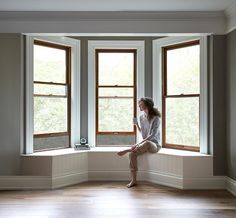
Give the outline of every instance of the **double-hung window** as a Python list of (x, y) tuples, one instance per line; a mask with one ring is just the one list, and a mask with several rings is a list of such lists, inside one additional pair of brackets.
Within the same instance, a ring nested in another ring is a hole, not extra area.
[(163, 147), (175, 148), (180, 149), (199, 151), (199, 144), (200, 139), (199, 135), (200, 131), (199, 123), (200, 117), (200, 49), (199, 40), (163, 47), (162, 48), (162, 56), (163, 60), (162, 75), (162, 111), (163, 115), (162, 122), (162, 133)]
[(36, 40), (34, 42), (34, 57), (33, 61), (34, 67), (33, 79), (34, 97), (34, 151), (40, 150), (51, 149), (68, 147), (70, 143), (70, 97), (71, 93), (70, 88), (70, 47), (50, 43)]
[(99, 138), (106, 137), (107, 143), (114, 143), (114, 139), (111, 135), (122, 135), (131, 136), (135, 139), (136, 130), (132, 122), (134, 116), (136, 117), (136, 49), (96, 49), (96, 122), (96, 134), (101, 137)]

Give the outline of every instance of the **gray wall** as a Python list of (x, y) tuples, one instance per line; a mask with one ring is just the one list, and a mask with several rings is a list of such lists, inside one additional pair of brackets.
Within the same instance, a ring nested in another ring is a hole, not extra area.
[(227, 35), (227, 154), (228, 172), (228, 176), (235, 180), (236, 180), (236, 30), (233, 31)]
[[(23, 87), (22, 72), (21, 73), (23, 54), (21, 44), (22, 36), (19, 34), (0, 34), (0, 100), (1, 104), (0, 111), (0, 140), (1, 138), (0, 146), (0, 175), (17, 175), (20, 171), (20, 154), (22, 150), (21, 144), (23, 136), (21, 125), (23, 125), (22, 119), (23, 113), (22, 104), (23, 106), (23, 101), (21, 93)], [(87, 100), (88, 94), (87, 89), (88, 77), (87, 62), (88, 64), (87, 56), (88, 40), (145, 40), (145, 54), (146, 52), (145, 61), (146, 61), (145, 68), (145, 95), (152, 97), (152, 40), (158, 38), (146, 37), (101, 37), (80, 37), (81, 43), (81, 111), (81, 136), (87, 137), (88, 130), (87, 119), (88, 115), (87, 110)]]
[[(21, 147), (20, 148), (21, 139), (20, 124), (22, 112), (22, 106), (23, 102), (20, 95), (23, 84), (21, 80), (21, 58), (23, 58), (21, 54), (21, 38), (20, 34), (0, 34), (0, 100), (1, 104), (0, 111), (0, 175), (17, 175), (19, 172), (19, 162)], [(224, 175), (226, 170), (225, 165), (226, 160), (225, 151), (226, 139), (225, 116), (225, 94), (224, 90), (226, 89), (225, 82), (225, 48), (226, 38), (223, 36), (214, 36), (210, 38), (211, 44), (210, 52), (211, 60), (211, 100), (213, 113), (212, 134), (212, 150), (214, 157), (214, 175)], [(236, 74), (234, 69), (236, 68), (236, 32), (234, 31), (227, 36), (227, 63), (228, 67), (227, 88), (227, 99), (228, 111), (227, 124), (228, 132), (227, 139), (228, 145), (227, 150), (229, 174), (232, 178), (236, 179), (236, 135), (233, 131), (236, 126), (236, 117), (233, 113), (236, 109), (236, 98), (234, 93), (236, 93)], [(81, 136), (87, 137), (88, 130), (87, 119), (88, 115), (87, 110), (87, 84), (88, 80), (87, 63), (87, 54), (88, 40), (96, 40), (100, 39), (107, 40), (117, 40), (122, 38), (110, 37), (103, 38), (95, 37), (81, 37), (81, 63)], [(145, 96), (152, 96), (152, 40), (155, 38), (147, 37), (144, 38), (140, 37), (124, 37), (123, 40), (145, 40), (145, 62)]]
[(225, 175), (226, 173), (226, 112), (226, 64), (225, 66), (226, 60), (226, 36), (222, 35), (215, 35), (210, 37), (210, 44), (209, 42), (210, 50), (210, 62), (209, 60), (210, 66), (210, 117), (211, 115), (210, 124), (211, 139), (210, 143), (211, 147), (210, 148), (210, 152), (214, 157), (214, 162), (213, 169), (214, 175)]
[(88, 85), (87, 87), (88, 81), (88, 40), (144, 40), (145, 42), (145, 96), (146, 96), (152, 97), (152, 41), (153, 39), (157, 39), (157, 37), (153, 38), (154, 37), (73, 37), (73, 38), (81, 40), (81, 97), (81, 137), (88, 137), (88, 126), (87, 122), (88, 116), (88, 110), (87, 106), (88, 102)]
[(21, 97), (21, 82), (22, 84), (21, 77), (21, 34), (0, 34), (0, 100), (1, 104), (0, 109), (0, 175), (13, 175), (19, 173), (20, 153), (21, 145), (20, 147), (21, 139), (21, 114), (22, 110), (21, 106), (23, 102), (20, 101)]

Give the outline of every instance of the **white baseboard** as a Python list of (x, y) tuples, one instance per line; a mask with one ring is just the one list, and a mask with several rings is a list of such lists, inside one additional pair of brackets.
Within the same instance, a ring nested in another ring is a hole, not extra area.
[(51, 189), (63, 187), (83, 182), (88, 181), (88, 176), (87, 172), (82, 172), (84, 173), (79, 173), (60, 176), (56, 177), (46, 176), (0, 176), (0, 190), (30, 190), (35, 189), (33, 190), (40, 189)]
[(148, 172), (147, 173), (147, 181), (157, 184), (167, 186), (181, 189), (183, 188), (182, 184), (183, 178), (177, 175), (170, 175), (156, 172), (150, 171)]
[(52, 178), (52, 188), (58, 188), (63, 187), (80, 183), (88, 181), (88, 173), (86, 172), (78, 172), (80, 173), (75, 173), (66, 175), (58, 176)]
[[(89, 171), (87, 172), (82, 172), (54, 177), (52, 178), (48, 176), (0, 176), (0, 190), (6, 190), (47, 189), (51, 189), (63, 187), (80, 183), (88, 181), (128, 181), (130, 178), (130, 171)], [(211, 189), (225, 189), (232, 193), (232, 194), (236, 195), (236, 181), (235, 181), (228, 177), (221, 176), (217, 176), (209, 178), (194, 178), (186, 179), (181, 177), (177, 175), (169, 175), (161, 173), (150, 171), (149, 172), (143, 171), (138, 171), (137, 177), (138, 181), (146, 181), (161, 185), (172, 187), (180, 189), (192, 189), (196, 190)]]
[[(140, 181), (146, 181), (151, 182), (157, 184), (173, 187), (182, 189), (182, 178), (174, 175), (169, 175), (155, 172), (139, 171), (137, 173), (137, 180)], [(91, 181), (126, 181), (130, 180), (130, 171), (111, 171), (105, 170), (103, 171), (89, 171), (88, 174), (88, 180)]]
[[(224, 176), (215, 176), (203, 178), (183, 178), (177, 175), (170, 175), (152, 171), (147, 172), (145, 171), (138, 171), (137, 176), (137, 181), (146, 181), (161, 185), (187, 190), (221, 190), (226, 189), (235, 195), (236, 191), (236, 181), (235, 181)], [(88, 171), (88, 181), (128, 181), (130, 178), (130, 171), (109, 171), (105, 170), (103, 171)]]
[(23, 190), (30, 189), (28, 190), (37, 189), (50, 189), (51, 187), (51, 178), (48, 176), (0, 176), (0, 190), (20, 190), (25, 189)]
[(228, 177), (226, 177), (227, 181), (226, 179), (226, 189), (231, 193), (236, 196), (236, 181)]
[(119, 171), (103, 170), (99, 170), (101, 171), (95, 170), (97, 171), (88, 171), (88, 180), (91, 181), (128, 181), (130, 178), (130, 172), (128, 171)]
[(183, 189), (200, 190), (210, 190), (225, 189), (226, 185), (226, 183), (225, 176), (211, 176), (213, 177), (199, 178), (184, 178), (183, 181)]

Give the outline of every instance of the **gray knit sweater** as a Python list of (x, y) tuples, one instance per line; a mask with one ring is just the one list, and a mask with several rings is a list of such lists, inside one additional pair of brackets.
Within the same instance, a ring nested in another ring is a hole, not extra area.
[(159, 145), (161, 144), (160, 139), (160, 117), (156, 116), (154, 116), (150, 122), (148, 120), (145, 115), (146, 114), (141, 114), (139, 118), (140, 125), (142, 137), (144, 139), (148, 136), (150, 135), (150, 137), (151, 138), (147, 139)]

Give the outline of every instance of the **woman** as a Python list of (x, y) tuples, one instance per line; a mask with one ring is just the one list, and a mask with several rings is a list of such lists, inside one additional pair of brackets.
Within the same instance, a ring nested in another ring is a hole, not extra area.
[(122, 156), (129, 152), (130, 163), (130, 167), (131, 175), (132, 178), (130, 182), (127, 186), (129, 188), (135, 185), (136, 185), (136, 173), (138, 169), (137, 166), (137, 156), (142, 154), (148, 151), (152, 153), (155, 153), (159, 151), (161, 147), (160, 144), (160, 119), (161, 115), (158, 109), (154, 108), (154, 103), (152, 99), (148, 97), (143, 97), (138, 101), (140, 111), (141, 111), (145, 112), (139, 117), (140, 125), (140, 127), (138, 123), (134, 124), (137, 128), (141, 134), (143, 139), (142, 141), (134, 145), (129, 149), (124, 150), (117, 153), (120, 156)]

